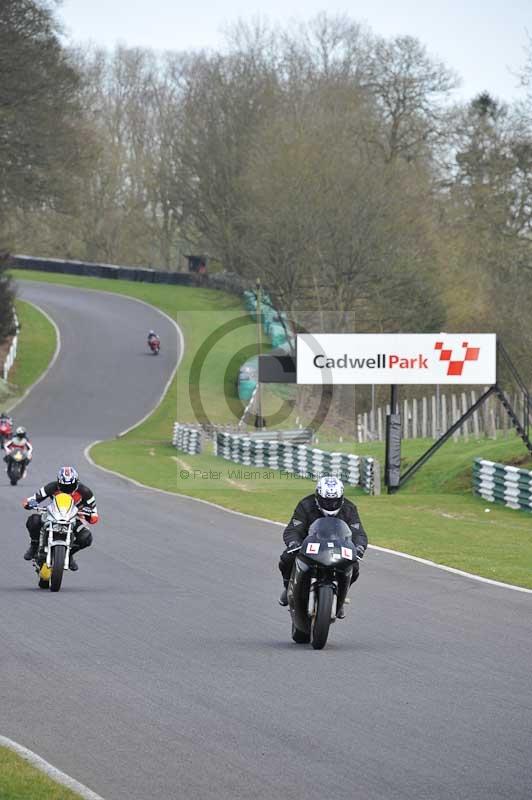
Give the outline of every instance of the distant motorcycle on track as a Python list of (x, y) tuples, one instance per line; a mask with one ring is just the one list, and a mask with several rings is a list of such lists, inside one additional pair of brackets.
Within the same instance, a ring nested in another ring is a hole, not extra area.
[(5, 460), (7, 464), (7, 474), (10, 481), (11, 485), (15, 486), (24, 475), (28, 464), (28, 453), (20, 449), (14, 449), (6, 455)]
[(160, 339), (154, 332), (150, 332), (148, 336), (147, 342), (151, 352), (155, 355), (158, 355), (160, 350)]
[(351, 582), (353, 564), (357, 558), (349, 527), (344, 521), (329, 516), (315, 521), (309, 528), (309, 533), (302, 543), (294, 564), (287, 592), (289, 608), (292, 621), (292, 639), (297, 643), (311, 643), (314, 649), (322, 649), (327, 641), (331, 623), (335, 622), (337, 609), (343, 605)]
[(5, 442), (11, 439), (13, 430), (13, 422), (11, 417), (7, 416), (7, 414), (2, 413), (0, 416), (0, 448), (2, 448)]
[(42, 515), (42, 522), (38, 549), (33, 561), (39, 580), (38, 584), (40, 589), (49, 589), (53, 592), (58, 592), (61, 587), (64, 571), (69, 569), (71, 550), (74, 540), (74, 527), (79, 515), (83, 516), (83, 512), (76, 505), (71, 495), (64, 493), (56, 494), (49, 504), (43, 508), (32, 506), (31, 511)]

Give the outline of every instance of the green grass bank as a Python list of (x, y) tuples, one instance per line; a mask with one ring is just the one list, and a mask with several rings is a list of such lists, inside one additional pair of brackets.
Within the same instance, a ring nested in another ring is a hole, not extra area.
[[(177, 318), (185, 336), (185, 355), (175, 383), (160, 406), (147, 420), (124, 437), (97, 445), (91, 453), (98, 464), (149, 485), (216, 503), (228, 508), (283, 522), (287, 521), (299, 497), (313, 490), (313, 482), (265, 469), (248, 470), (207, 453), (195, 457), (179, 453), (169, 444), (173, 421), (190, 421), (192, 412), (188, 398), (188, 377), (192, 358), (203, 341), (212, 333), (220, 311), (233, 315), (241, 308), (238, 299), (212, 290), (155, 286), (135, 283), (24, 272), (15, 274), (17, 278), (32, 278), (89, 288), (99, 288), (137, 297), (158, 307)], [(489, 578), (532, 588), (532, 515), (489, 504), (471, 493), (471, 467), (475, 456), (532, 467), (520, 440), (513, 433), (494, 440), (485, 438), (447, 443), (401, 492), (393, 496), (368, 497), (355, 490), (347, 490), (357, 503), (371, 543), (399, 550)], [(245, 344), (254, 341), (254, 331), (252, 326), (224, 337), (213, 354), (214, 368), (202, 372), (202, 392), (211, 417), (219, 422), (230, 418), (220, 387), (223, 383), (227, 360)], [(363, 455), (372, 455), (384, 462), (383, 443), (361, 445), (345, 441), (341, 444), (320, 436), (320, 448), (348, 450)], [(408, 440), (403, 443), (403, 470), (433, 442), (427, 440)]]
[(17, 299), (16, 306), (20, 327), (16, 360), (9, 373), (7, 391), (3, 390), (1, 398), (2, 405), (7, 409), (11, 408), (24, 393), (42, 374), (47, 368), (54, 354), (56, 347), (56, 333), (54, 327), (43, 313), (31, 304)]
[(53, 781), (11, 750), (0, 746), (0, 800), (80, 800), (80, 795)]

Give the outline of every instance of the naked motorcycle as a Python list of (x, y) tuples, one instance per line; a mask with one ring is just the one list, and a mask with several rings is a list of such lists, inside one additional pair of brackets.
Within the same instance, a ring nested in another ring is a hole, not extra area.
[(49, 589), (53, 592), (58, 592), (61, 587), (64, 571), (69, 569), (71, 549), (74, 542), (75, 525), (80, 511), (69, 494), (59, 493), (53, 497), (50, 503), (45, 508), (31, 507), (32, 512), (41, 514), (42, 519), (38, 550), (33, 562), (39, 577), (39, 589)]
[(7, 472), (11, 485), (16, 485), (22, 477), (27, 466), (27, 452), (19, 449), (16, 449), (6, 455), (7, 468)]

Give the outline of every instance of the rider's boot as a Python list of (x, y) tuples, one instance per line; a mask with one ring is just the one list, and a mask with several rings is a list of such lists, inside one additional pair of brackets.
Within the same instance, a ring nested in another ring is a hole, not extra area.
[(30, 546), (24, 554), (24, 560), (30, 561), (37, 555), (38, 547), (38, 541), (30, 540)]
[(69, 558), (69, 569), (72, 571), (76, 571), (80, 568), (74, 558), (74, 552), (75, 551), (71, 550)]
[(283, 581), (284, 587), (279, 599), (279, 604), (284, 607), (288, 606), (287, 590), (289, 581), (283, 579)]

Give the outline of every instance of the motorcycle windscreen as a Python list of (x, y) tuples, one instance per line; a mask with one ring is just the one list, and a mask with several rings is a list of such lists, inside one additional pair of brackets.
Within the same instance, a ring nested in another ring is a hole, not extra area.
[(312, 523), (307, 534), (307, 538), (311, 538), (320, 541), (330, 541), (351, 539), (351, 531), (346, 522), (335, 517), (325, 517), (319, 519)]

